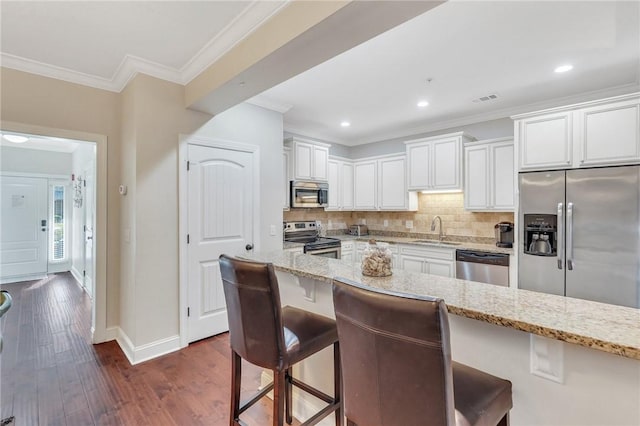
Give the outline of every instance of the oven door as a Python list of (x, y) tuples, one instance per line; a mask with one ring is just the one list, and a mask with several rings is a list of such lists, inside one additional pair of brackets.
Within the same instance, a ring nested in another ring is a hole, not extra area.
[(320, 256), (330, 258), (337, 259), (341, 259), (341, 247), (328, 247), (316, 249), (312, 248), (307, 249), (306, 246), (304, 252), (307, 254)]

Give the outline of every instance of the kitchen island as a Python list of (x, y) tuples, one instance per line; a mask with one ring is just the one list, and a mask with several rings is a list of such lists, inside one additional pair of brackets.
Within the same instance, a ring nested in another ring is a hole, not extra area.
[[(436, 296), (445, 299), (450, 313), (451, 342), (453, 359), (512, 381), (514, 405), (511, 415), (511, 425), (640, 425), (640, 310), (557, 296), (430, 275), (397, 271), (390, 277), (376, 278), (362, 276), (359, 265), (315, 256), (278, 251), (269, 253), (256, 253), (246, 256), (255, 260), (272, 262), (278, 272), (282, 302), (318, 313), (333, 317), (331, 283), (336, 276), (373, 287), (410, 294)], [(331, 389), (331, 356), (326, 353), (298, 368), (298, 375), (327, 389)], [(303, 419), (313, 402), (296, 397), (296, 410)]]

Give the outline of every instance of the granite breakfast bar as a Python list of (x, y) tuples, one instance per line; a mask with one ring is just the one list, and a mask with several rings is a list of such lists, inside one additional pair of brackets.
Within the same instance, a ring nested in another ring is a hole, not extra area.
[[(511, 415), (511, 425), (640, 425), (640, 310), (448, 278), (396, 270), (391, 277), (377, 278), (362, 276), (359, 265), (315, 256), (278, 251), (267, 253), (255, 253), (243, 256), (254, 260), (272, 262), (278, 274), (282, 303), (291, 305), (333, 317), (331, 282), (339, 277), (377, 288), (411, 294), (443, 297), (449, 309), (453, 359), (512, 381), (514, 405)], [(330, 354), (320, 354), (318, 358), (298, 367), (302, 377), (328, 389), (332, 387)], [(302, 419), (315, 403), (297, 397), (293, 409)]]

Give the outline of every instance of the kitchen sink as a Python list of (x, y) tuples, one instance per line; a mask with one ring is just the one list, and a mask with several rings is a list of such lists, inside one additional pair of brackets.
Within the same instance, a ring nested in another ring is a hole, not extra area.
[(455, 242), (442, 241), (434, 240), (414, 240), (410, 243), (415, 243), (430, 244), (446, 246), (456, 246), (461, 245), (461, 243)]

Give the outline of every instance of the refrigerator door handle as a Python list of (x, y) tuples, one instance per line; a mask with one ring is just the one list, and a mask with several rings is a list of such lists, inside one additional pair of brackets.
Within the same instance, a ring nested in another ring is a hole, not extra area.
[(558, 269), (563, 269), (564, 261), (564, 240), (563, 213), (564, 207), (562, 202), (557, 204), (557, 224), (558, 228), (557, 247), (557, 265)]
[(567, 205), (567, 240), (566, 244), (567, 248), (567, 270), (573, 270), (573, 202), (568, 202)]

